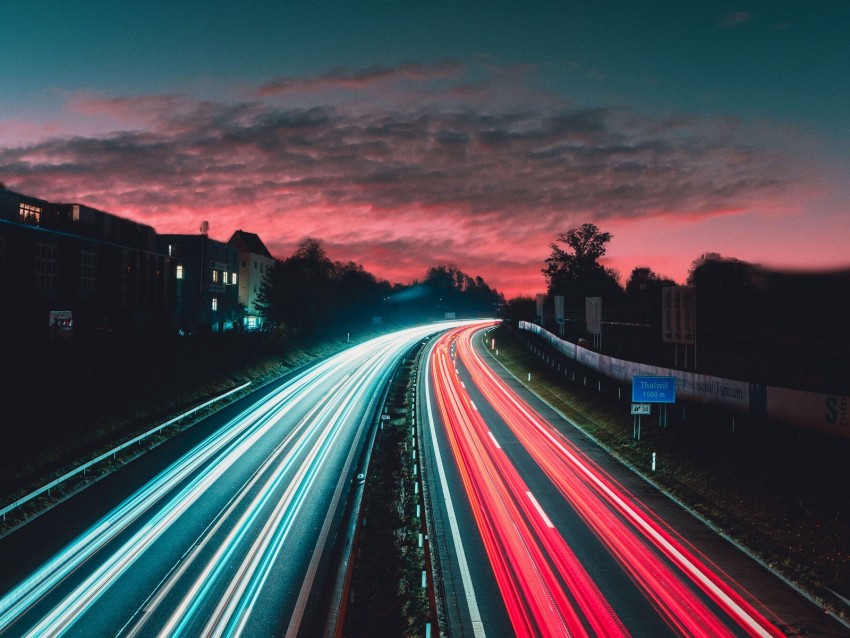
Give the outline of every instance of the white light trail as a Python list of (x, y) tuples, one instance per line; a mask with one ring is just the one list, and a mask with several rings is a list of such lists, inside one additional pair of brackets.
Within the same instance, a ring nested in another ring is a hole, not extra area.
[[(39, 621), (27, 628), (15, 626), (16, 633), (28, 636), (59, 636), (75, 624), (103, 597), (136, 562), (143, 561), (150, 548), (160, 539), (211, 490), (221, 488), (224, 476), (303, 401), (316, 403), (300, 426), (290, 430), (258, 469), (204, 528), (208, 536), (233, 517), (238, 504), (240, 513), (213, 553), (196, 581), (188, 587), (165, 628), (166, 632), (206, 623), (205, 635), (238, 635), (245, 631), (250, 615), (299, 512), (346, 426), (351, 423), (381, 382), (387, 379), (404, 352), (419, 340), (466, 321), (425, 326), (388, 335), (347, 350), (315, 366), (267, 394), (149, 482), (0, 599), (0, 635), (35, 606), (49, 604)], [(145, 602), (145, 613), (161, 604), (188, 574), (186, 564), (171, 566)], [(58, 601), (50, 597), (60, 583), (88, 563), (93, 569)], [(198, 538), (197, 546), (182, 553), (183, 562), (199, 561), (206, 541)], [(134, 624), (131, 617), (119, 631), (139, 632), (146, 618)], [(116, 540), (138, 522), (142, 525), (116, 547)], [(222, 569), (233, 558), (239, 566), (235, 572)], [(216, 599), (214, 616), (209, 615), (208, 599)]]

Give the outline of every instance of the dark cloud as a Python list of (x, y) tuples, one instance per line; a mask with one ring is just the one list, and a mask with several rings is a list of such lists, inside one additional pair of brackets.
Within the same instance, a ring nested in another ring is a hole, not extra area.
[(746, 23), (752, 21), (752, 13), (748, 11), (738, 11), (724, 17), (721, 21), (721, 26), (729, 28), (738, 26)]
[(401, 79), (419, 81), (438, 79), (459, 75), (465, 67), (460, 62), (452, 60), (444, 60), (430, 64), (412, 62), (394, 66), (375, 65), (364, 69), (336, 69), (328, 73), (313, 77), (282, 78), (266, 84), (259, 88), (258, 94), (262, 96), (276, 95), (320, 89), (356, 89), (371, 88), (377, 84)]
[[(451, 254), (463, 251), (473, 263), (505, 261), (505, 231), (522, 229), (523, 238), (512, 242), (513, 249), (527, 251), (533, 244), (545, 248), (570, 222), (650, 218), (657, 215), (690, 217), (724, 214), (779, 195), (792, 184), (789, 161), (762, 148), (728, 120), (689, 117), (657, 118), (607, 109), (557, 108), (487, 110), (475, 107), (443, 109), (430, 106), (402, 111), (350, 110), (341, 107), (279, 108), (260, 103), (223, 104), (170, 98), (142, 100), (145, 119), (138, 129), (98, 136), (59, 137), (15, 148), (0, 148), (0, 178), (13, 189), (55, 201), (80, 201), (175, 232), (193, 232), (198, 219), (222, 219), (213, 227), (256, 228), (271, 245), (288, 245), (299, 236), (319, 236), (335, 245), (351, 244), (351, 253), (376, 264), (402, 242), (409, 242), (395, 263), (450, 261)], [(394, 69), (373, 69), (347, 76), (362, 83), (396, 74), (431, 73), (433, 69), (413, 65)], [(132, 99), (125, 98), (87, 107), (133, 115)]]
[(777, 158), (732, 137), (710, 120), (674, 124), (667, 131), (659, 122), (647, 121), (644, 128), (618, 129), (616, 116), (602, 109), (492, 114), (469, 111), (352, 115), (330, 108), (272, 111), (249, 105), (231, 106), (202, 103), (189, 114), (182, 112), (170, 119), (163, 113), (160, 130), (117, 133), (101, 137), (54, 139), (29, 146), (0, 150), (0, 169), (7, 181), (65, 197), (82, 191), (103, 193), (97, 198), (108, 200), (147, 184), (160, 208), (164, 191), (175, 204), (198, 205), (195, 186), (215, 189), (221, 206), (235, 205), (251, 192), (256, 200), (268, 200), (279, 187), (302, 191), (305, 198), (325, 197), (337, 205), (364, 205), (385, 209), (409, 206), (442, 207), (458, 212), (491, 211), (507, 217), (547, 214), (557, 210), (579, 210), (602, 217), (636, 217), (660, 210), (690, 212), (729, 208), (782, 187), (789, 175)]

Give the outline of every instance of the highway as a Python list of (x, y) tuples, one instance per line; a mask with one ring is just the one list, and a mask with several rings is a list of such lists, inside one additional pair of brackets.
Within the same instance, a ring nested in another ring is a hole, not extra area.
[[(539, 399), (534, 407), (503, 374), (495, 374), (491, 356), (484, 359), (479, 327), (465, 327), (444, 334), (433, 343), (421, 384), (420, 418), (424, 446), (423, 473), (428, 482), (429, 508), (435, 532), (434, 545), (444, 586), (443, 604), (451, 635), (490, 636), (536, 635), (555, 636), (783, 636), (814, 627), (824, 631), (823, 615), (734, 548), (666, 499), (660, 498), (620, 468), (615, 479), (611, 459), (564, 435), (563, 421), (550, 409), (544, 419)], [(638, 496), (647, 492), (654, 495), (651, 508)], [(845, 635), (841, 629), (834, 627), (819, 635)], [(732, 571), (748, 583), (738, 582)]]
[(283, 381), (261, 389), (132, 462), (0, 540), (0, 636), (313, 636), (325, 631), (326, 616), (320, 606), (327, 582), (335, 580), (329, 564), (354, 478), (360, 467), (365, 440), (381, 406), (382, 391), (405, 352), (419, 341), (447, 327), (437, 324), (388, 335), (349, 349)]
[[(612, 469), (610, 457), (555, 428), (558, 415), (544, 409), (485, 361), (480, 337), (484, 324), (455, 322), (399, 332), (352, 348), (250, 394), (71, 497), (0, 540), (0, 636), (326, 636), (335, 619), (328, 588), (336, 582), (335, 550), (346, 528), (346, 506), (359, 481), (369, 430), (378, 417), (384, 388), (406, 351), (434, 334), (419, 380), (417, 415), (433, 552), (438, 564), (443, 633), (455, 636), (602, 636), (792, 636), (801, 627), (824, 629), (823, 618), (707, 529), (624, 471)], [(833, 630), (804, 632), (813, 635), (846, 635)]]

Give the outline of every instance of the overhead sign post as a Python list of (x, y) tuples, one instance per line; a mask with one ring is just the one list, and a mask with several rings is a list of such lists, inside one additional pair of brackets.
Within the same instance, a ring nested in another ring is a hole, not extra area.
[(695, 286), (667, 286), (662, 288), (662, 341), (674, 344), (674, 350), (675, 366), (678, 367), (678, 344), (685, 344), (685, 369), (688, 369), (688, 345), (693, 345), (694, 355), (694, 370), (696, 370), (696, 319)]
[(650, 414), (650, 404), (656, 403), (663, 405), (659, 414), (659, 425), (666, 428), (667, 424), (666, 405), (675, 403), (676, 389), (676, 379), (672, 376), (640, 376), (634, 375), (632, 379), (632, 396), (633, 436), (634, 440), (640, 440), (640, 415)]
[(564, 325), (565, 321), (564, 304), (564, 295), (557, 295), (554, 297), (555, 313), (556, 322), (559, 326), (560, 337), (564, 337)]
[(594, 343), (594, 347), (597, 351), (601, 351), (601, 343), (602, 337), (601, 333), (602, 319), (602, 297), (585, 297), (586, 309), (586, 329), (592, 335)]

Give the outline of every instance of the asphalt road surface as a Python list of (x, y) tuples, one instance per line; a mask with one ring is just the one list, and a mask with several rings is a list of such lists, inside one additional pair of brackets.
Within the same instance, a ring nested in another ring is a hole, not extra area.
[(432, 524), (433, 552), (437, 558), (448, 635), (481, 636), (546, 635), (720, 636), (847, 635), (849, 631), (634, 473), (621, 466), (554, 410), (523, 388), (482, 346), (481, 329), (463, 328), (445, 334), (435, 341), (420, 381), (419, 421), (424, 450), (423, 469)]
[(419, 341), (447, 327), (441, 324), (396, 333), (349, 349), (244, 398), (127, 465), (0, 540), (0, 636), (315, 636), (324, 631), (327, 613), (319, 603), (326, 585), (336, 579), (329, 562), (369, 428), (376, 420), (385, 387), (404, 353)]

